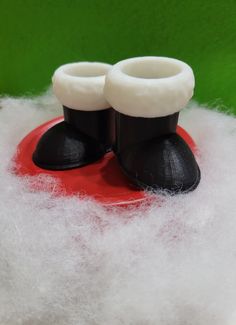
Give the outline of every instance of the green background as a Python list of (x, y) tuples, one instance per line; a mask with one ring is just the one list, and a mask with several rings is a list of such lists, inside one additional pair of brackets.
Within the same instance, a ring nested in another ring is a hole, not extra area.
[(152, 55), (168, 56), (177, 58), (185, 61), (193, 67), (196, 78), (196, 86), (195, 97), (199, 102), (211, 105), (220, 105), (221, 109), (226, 109), (236, 113), (236, 0), (230, 0), (60, 0), (0, 0), (0, 93), (4, 94), (17, 95), (37, 94), (43, 91), (50, 84), (51, 76), (56, 67), (65, 63), (82, 60), (93, 60), (114, 63), (122, 59), (135, 56)]

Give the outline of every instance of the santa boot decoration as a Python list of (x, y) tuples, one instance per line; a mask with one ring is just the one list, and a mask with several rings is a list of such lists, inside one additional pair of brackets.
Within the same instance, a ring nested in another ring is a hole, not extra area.
[(193, 95), (194, 83), (194, 76), (191, 68), (185, 63), (175, 59), (160, 57), (140, 57), (124, 60), (114, 65), (107, 74), (105, 83), (104, 92), (106, 99), (115, 110), (116, 132), (114, 150), (123, 171), (131, 181), (135, 185), (142, 189), (165, 190), (176, 193), (190, 191), (196, 188), (200, 180), (200, 170), (192, 152), (186, 143), (176, 132), (179, 112), (188, 102)]
[(52, 79), (54, 93), (64, 107), (64, 121), (54, 126), (50, 129), (42, 136), (37, 145), (33, 156), (33, 160), (35, 164), (42, 168), (52, 170), (63, 170), (83, 166), (93, 162), (101, 158), (105, 153), (111, 149), (114, 111), (110, 107), (103, 94), (104, 83), (106, 74), (110, 68), (109, 64), (94, 62), (80, 62), (61, 66), (55, 72)]

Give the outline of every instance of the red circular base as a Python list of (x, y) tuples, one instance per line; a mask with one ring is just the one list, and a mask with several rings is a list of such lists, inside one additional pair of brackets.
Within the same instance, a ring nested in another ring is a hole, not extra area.
[[(29, 133), (19, 144), (14, 159), (16, 163), (16, 173), (19, 175), (28, 175), (33, 176), (41, 174), (48, 175), (55, 178), (57, 181), (53, 191), (57, 195), (79, 195), (88, 196), (96, 200), (105, 205), (120, 206), (124, 206), (132, 204), (137, 204), (143, 202), (147, 197), (144, 191), (138, 190), (131, 185), (120, 169), (113, 153), (106, 154), (104, 158), (90, 165), (80, 168), (64, 171), (52, 171), (42, 169), (34, 164), (32, 160), (32, 155), (39, 139), (47, 130), (57, 123), (62, 121), (64, 117), (58, 117), (38, 127)], [(178, 125), (177, 132), (188, 144), (194, 153), (196, 153), (196, 147), (194, 142), (187, 132)], [(38, 190), (45, 190), (45, 184), (42, 183), (37, 185)]]

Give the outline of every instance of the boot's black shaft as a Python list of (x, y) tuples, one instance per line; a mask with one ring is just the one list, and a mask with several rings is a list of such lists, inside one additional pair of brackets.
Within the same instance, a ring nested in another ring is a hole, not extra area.
[(133, 117), (116, 112), (115, 119), (115, 125), (116, 133), (115, 140), (114, 151), (118, 154), (129, 147), (135, 144), (171, 133), (175, 133), (177, 125), (179, 113), (176, 113), (172, 115), (157, 118), (153, 118)]
[(35, 164), (42, 168), (52, 170), (64, 170), (83, 166), (91, 163), (103, 157), (103, 155), (111, 149), (114, 135), (114, 112), (112, 108), (96, 111), (86, 111), (74, 110), (63, 106), (65, 120), (49, 129), (40, 139), (33, 155), (33, 160)]
[(103, 145), (106, 151), (110, 151), (114, 137), (114, 116), (115, 118), (114, 110), (111, 108), (102, 110), (94, 111), (80, 111), (71, 109), (63, 106), (65, 122), (73, 126), (82, 133), (87, 135), (96, 140)]
[(129, 178), (133, 184), (140, 188), (147, 189), (156, 190), (160, 189), (172, 192), (185, 192), (190, 191), (197, 187), (200, 180), (200, 171), (194, 156), (191, 150), (186, 143), (176, 132), (179, 113), (175, 113), (167, 116), (154, 118), (133, 117), (116, 112), (115, 122), (116, 126), (116, 135), (113, 149), (124, 172)]

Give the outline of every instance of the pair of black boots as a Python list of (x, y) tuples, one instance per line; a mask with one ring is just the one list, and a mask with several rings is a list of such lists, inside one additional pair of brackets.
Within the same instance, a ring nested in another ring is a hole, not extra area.
[(186, 143), (176, 132), (179, 112), (187, 103), (192, 96), (194, 85), (194, 77), (191, 68), (186, 64), (178, 60), (159, 57), (141, 57), (122, 61), (113, 66), (102, 63), (83, 62), (64, 65), (55, 71), (53, 78), (53, 85), (54, 93), (62, 104), (64, 109), (64, 121), (49, 129), (42, 137), (38, 143), (33, 156), (33, 161), (41, 168), (53, 170), (62, 170), (85, 166), (102, 158), (108, 151), (113, 150), (123, 171), (134, 185), (142, 189), (159, 190), (166, 190), (172, 192), (187, 192), (196, 188), (200, 180), (200, 171), (192, 152)]

